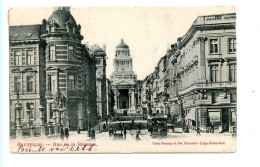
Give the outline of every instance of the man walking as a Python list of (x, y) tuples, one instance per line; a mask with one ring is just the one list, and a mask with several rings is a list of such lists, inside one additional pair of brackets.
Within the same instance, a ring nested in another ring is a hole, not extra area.
[(66, 126), (65, 131), (65, 137), (67, 141), (69, 137), (69, 130), (68, 126)]
[(197, 124), (196, 132), (197, 130), (197, 135), (200, 135), (201, 137), (200, 130), (200, 129), (198, 125)]
[(124, 137), (126, 141), (126, 134), (127, 132), (125, 127), (124, 130)]

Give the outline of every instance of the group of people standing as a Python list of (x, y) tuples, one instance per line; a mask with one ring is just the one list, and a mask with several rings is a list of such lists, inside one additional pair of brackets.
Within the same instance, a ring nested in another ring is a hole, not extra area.
[(68, 126), (66, 126), (65, 131), (64, 133), (63, 127), (60, 127), (60, 139), (63, 140), (64, 140), (64, 135), (67, 141), (69, 137), (69, 130)]

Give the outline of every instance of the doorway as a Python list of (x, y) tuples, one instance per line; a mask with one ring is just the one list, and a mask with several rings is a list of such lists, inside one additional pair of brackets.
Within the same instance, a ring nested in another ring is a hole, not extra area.
[(222, 131), (224, 132), (229, 131), (229, 112), (228, 108), (224, 108), (222, 111)]

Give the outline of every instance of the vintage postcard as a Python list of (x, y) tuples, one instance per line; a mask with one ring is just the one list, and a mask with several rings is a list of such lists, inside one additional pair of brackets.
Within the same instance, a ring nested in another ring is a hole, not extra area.
[(59, 7), (14, 7), (9, 9), (9, 48), (10, 148), (10, 152), (15, 153), (164, 153), (229, 152), (236, 152), (237, 134), (237, 84), (236, 9), (232, 7), (73, 7), (61, 6)]

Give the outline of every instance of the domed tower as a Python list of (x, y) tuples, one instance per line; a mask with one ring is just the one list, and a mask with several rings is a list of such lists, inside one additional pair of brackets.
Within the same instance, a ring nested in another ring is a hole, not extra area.
[(111, 80), (112, 88), (114, 91), (116, 95), (116, 103), (114, 108), (118, 113), (122, 113), (123, 115), (127, 115), (127, 113), (131, 113), (135, 112), (135, 109), (137, 105), (137, 98), (136, 94), (137, 94), (136, 88), (137, 84), (137, 77), (133, 70), (132, 62), (132, 58), (130, 54), (129, 45), (125, 44), (123, 39), (122, 39), (119, 45), (116, 46), (116, 53), (114, 61), (114, 71), (111, 76)]
[[(79, 127), (82, 129), (86, 127), (86, 110), (96, 111), (96, 109), (89, 109), (88, 106), (84, 100), (89, 87), (86, 80), (91, 76), (95, 76), (95, 74), (90, 74), (91, 70), (87, 69), (93, 67), (95, 70), (95, 64), (93, 59), (92, 66), (90, 62), (91, 60), (87, 50), (81, 43), (83, 37), (80, 32), (81, 30), (81, 26), (77, 24), (73, 16), (71, 15), (69, 7), (56, 7), (47, 21), (43, 20), (44, 33), (40, 36), (45, 40), (47, 45), (45, 54), (46, 70), (46, 90), (45, 95), (47, 102), (47, 120), (52, 121), (55, 125), (59, 124), (55, 119), (57, 116), (56, 112), (60, 109), (64, 110), (63, 114), (66, 119), (65, 123), (68, 125), (71, 130), (75, 130)], [(57, 106), (55, 99), (63, 99), (63, 101)], [(96, 97), (96, 89), (93, 96)], [(83, 64), (87, 62), (87, 66)], [(96, 78), (90, 78), (94, 80)], [(95, 89), (95, 85), (92, 89)]]

